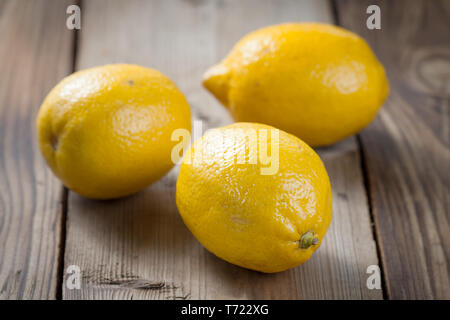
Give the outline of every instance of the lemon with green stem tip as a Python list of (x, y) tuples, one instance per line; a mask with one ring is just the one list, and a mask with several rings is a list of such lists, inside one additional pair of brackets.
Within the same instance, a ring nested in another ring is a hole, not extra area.
[[(203, 246), (217, 256), (229, 262), (242, 267), (267, 273), (278, 272), (294, 267), (308, 260), (322, 242), (332, 217), (332, 198), (330, 182), (325, 167), (317, 154), (304, 142), (292, 135), (267, 125), (252, 123), (236, 123), (229, 126), (208, 130), (206, 134), (195, 142), (187, 152), (182, 162), (176, 187), (176, 202), (180, 213), (186, 225)], [(260, 157), (269, 149), (270, 158)]]

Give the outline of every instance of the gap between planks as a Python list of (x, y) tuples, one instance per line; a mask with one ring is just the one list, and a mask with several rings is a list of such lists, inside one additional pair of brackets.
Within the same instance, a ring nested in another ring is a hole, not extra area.
[[(68, 215), (68, 196), (70, 191), (64, 186), (62, 186), (62, 201), (61, 199), (62, 206), (61, 211), (60, 244), (58, 256), (57, 288), (56, 289), (56, 300), (63, 300), (63, 289), (65, 273), (65, 255), (67, 231)], [(73, 30), (72, 49), (72, 58), (71, 56), (72, 64), (71, 73), (76, 71), (77, 58), (78, 50), (79, 30), (75, 29)], [(82, 11), (82, 0), (78, 0), (71, 3), (80, 7), (80, 11)]]
[[(370, 187), (368, 171), (364, 149), (359, 133), (355, 135), (356, 141), (357, 149), (359, 153), (360, 164), (360, 168), (362, 173), (363, 183), (367, 202), (373, 239), (374, 239), (378, 261), (379, 262), (383, 300), (390, 299), (386, 281), (385, 272), (385, 264), (384, 259), (380, 245), (380, 236), (377, 231), (374, 217), (372, 200), (370, 196)], [(340, 22), (339, 12), (338, 9), (338, 5), (336, 0), (329, 0), (332, 11), (334, 22), (335, 25), (343, 27)]]
[[(390, 299), (387, 289), (386, 279), (385, 274), (385, 267), (384, 258), (380, 246), (380, 239), (377, 230), (374, 218), (373, 208), (372, 201), (370, 195), (370, 188), (368, 170), (362, 142), (359, 133), (355, 135), (357, 148), (359, 155), (360, 164), (360, 168), (362, 173), (363, 182), (368, 208), (373, 239), (374, 239), (376, 250), (380, 271), (383, 301), (384, 300)], [(336, 0), (329, 0), (332, 11), (334, 22), (335, 25), (343, 27), (340, 22), (338, 7)]]

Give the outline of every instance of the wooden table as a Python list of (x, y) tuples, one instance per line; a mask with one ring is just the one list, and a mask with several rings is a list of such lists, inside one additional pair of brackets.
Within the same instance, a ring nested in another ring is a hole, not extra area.
[[(450, 145), (449, 121), (450, 95), (450, 1), (373, 1), (224, 0), (132, 1), (98, 0), (77, 2), (56, 0), (0, 0), (0, 299), (357, 299), (449, 299), (450, 233), (449, 225)], [(317, 150), (326, 165), (333, 186), (334, 218), (323, 245), (306, 264), (282, 273), (265, 275), (228, 264), (204, 250), (187, 229), (178, 214), (174, 199), (178, 168), (149, 188), (131, 197), (113, 201), (91, 201), (66, 190), (45, 165), (37, 146), (35, 118), (43, 98), (58, 81), (75, 70), (115, 62), (135, 63), (158, 69), (173, 79), (188, 98), (195, 119), (201, 119), (210, 128), (230, 123), (231, 119), (225, 110), (199, 83), (206, 68), (221, 59), (241, 36), (255, 28), (287, 21), (319, 21), (339, 24), (362, 35), (370, 44), (385, 67), (391, 84), (390, 96), (374, 122), (358, 135), (330, 147)], [(74, 3), (81, 6), (81, 31), (66, 29), (66, 7)], [(381, 7), (381, 30), (368, 30), (366, 9), (372, 3)], [(67, 267), (77, 265), (82, 270), (82, 288), (72, 290), (67, 287)], [(367, 267), (377, 264), (381, 269), (381, 289), (369, 289)]]

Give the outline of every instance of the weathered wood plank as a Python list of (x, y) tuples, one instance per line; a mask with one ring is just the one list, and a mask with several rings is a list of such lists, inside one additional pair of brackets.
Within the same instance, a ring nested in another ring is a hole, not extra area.
[[(378, 236), (380, 240), (389, 297), (395, 299), (450, 299), (450, 231), (449, 224), (450, 202), (450, 136), (449, 132), (450, 70), (450, 3), (446, 1), (416, 1), (412, 4), (406, 1), (337, 1), (339, 18), (344, 27), (350, 28), (366, 38), (386, 68), (391, 87), (390, 97), (374, 123), (361, 134), (370, 185), (370, 195)], [(368, 30), (365, 25), (366, 17), (365, 10), (369, 4), (378, 4), (381, 9), (381, 30)]]
[(0, 299), (55, 299), (57, 294), (57, 284), (58, 256), (60, 249), (62, 186), (47, 168), (42, 157), (39, 153), (35, 131), (35, 119), (41, 102), (52, 86), (64, 76), (71, 72), (73, 34), (65, 28), (67, 1), (5, 1), (0, 2), (0, 170)]
[[(201, 299), (254, 298), (259, 299), (382, 298), (381, 290), (366, 289), (366, 266), (378, 263), (370, 225), (369, 211), (360, 168), (360, 158), (354, 137), (333, 147), (318, 151), (325, 161), (332, 181), (334, 194), (334, 220), (323, 245), (308, 263), (284, 273), (266, 275), (239, 268), (221, 260), (204, 250), (186, 228), (178, 214), (175, 202), (175, 186), (178, 168), (173, 170), (159, 182), (132, 197), (113, 201), (91, 201), (70, 192), (69, 200), (67, 242), (65, 265), (79, 265), (83, 273), (82, 290), (69, 290), (64, 287), (64, 299)], [(201, 77), (205, 69), (222, 58), (237, 40), (248, 31), (270, 24), (288, 21), (310, 20), (331, 21), (331, 14), (326, 1), (135, 1), (108, 1), (85, 2), (83, 8), (83, 28), (80, 35), (78, 69), (114, 62), (130, 62), (157, 68), (172, 78), (187, 96), (195, 118), (203, 120), (206, 128), (231, 123), (230, 118), (223, 107), (201, 87)]]

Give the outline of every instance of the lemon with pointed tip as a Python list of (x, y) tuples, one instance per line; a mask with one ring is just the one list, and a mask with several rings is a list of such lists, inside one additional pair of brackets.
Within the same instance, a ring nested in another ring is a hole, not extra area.
[(37, 120), (37, 130), (40, 149), (47, 163), (55, 174), (70, 189), (89, 198), (105, 199), (121, 197), (137, 192), (165, 175), (172, 167), (171, 151), (176, 142), (171, 141), (171, 134), (176, 129), (190, 130), (190, 108), (184, 96), (170, 79), (158, 71), (136, 65), (116, 64), (97, 67), (77, 72), (67, 77), (55, 86), (45, 99), (40, 109)]
[(176, 202), (180, 213), (186, 225), (203, 246), (217, 256), (229, 262), (242, 267), (268, 273), (279, 272), (296, 266), (308, 260), (322, 242), (332, 217), (332, 200), (330, 182), (325, 168), (318, 155), (304, 142), (292, 135), (267, 125), (252, 123), (236, 123), (229, 126), (209, 130), (190, 147), (182, 162), (176, 188)]
[(224, 60), (207, 71), (204, 76), (203, 84), (211, 92), (228, 108), (236, 121), (249, 121), (269, 124), (295, 135), (312, 146), (328, 145), (358, 132), (370, 123), (383, 103), (388, 93), (388, 84), (383, 67), (365, 41), (357, 35), (342, 28), (324, 24), (312, 23), (292, 23), (266, 27), (248, 34), (236, 44)]

